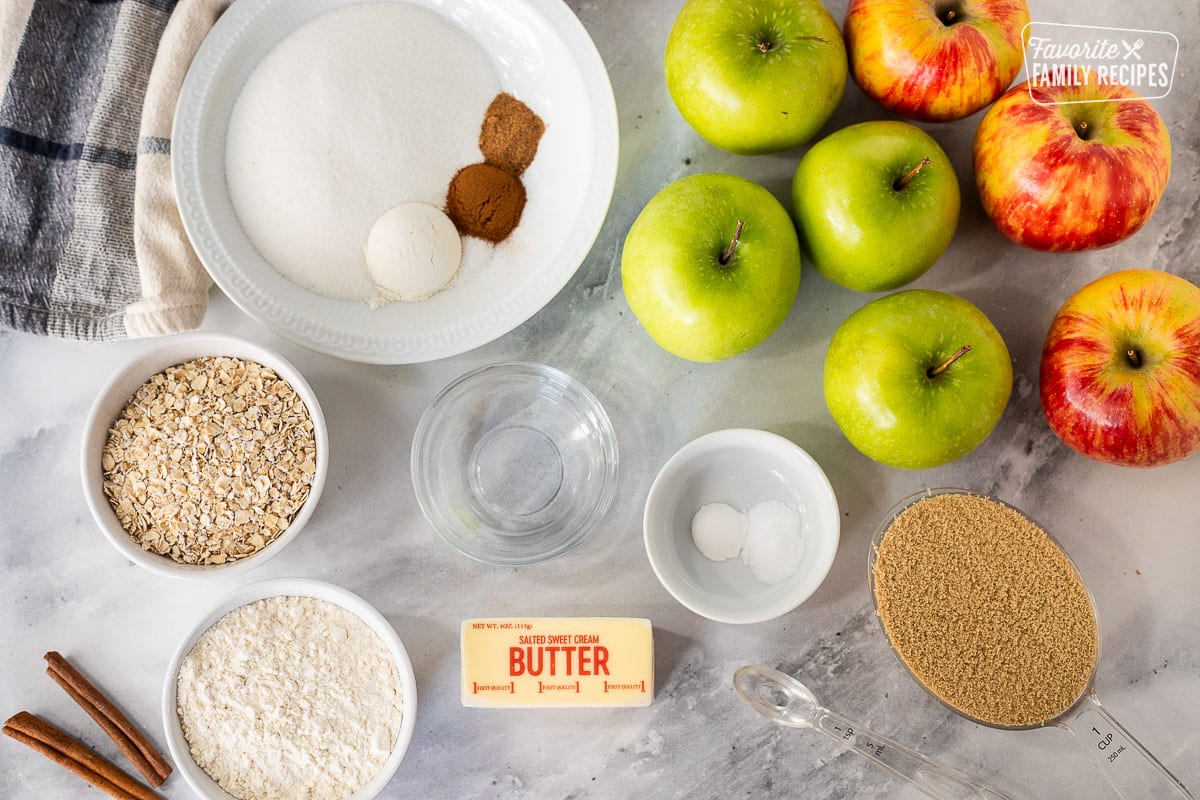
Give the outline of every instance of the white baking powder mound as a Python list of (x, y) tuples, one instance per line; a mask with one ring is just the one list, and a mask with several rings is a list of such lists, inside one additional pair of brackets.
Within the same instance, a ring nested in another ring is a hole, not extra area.
[(753, 505), (746, 514), (748, 522), (745, 543), (742, 553), (743, 562), (749, 567), (755, 578), (764, 583), (772, 584), (781, 582), (795, 573), (802, 562), (804, 521), (801, 512), (778, 500), (771, 500)]
[(486, 52), (464, 31), (432, 11), (406, 3), (369, 3), (345, 6), (306, 23), (276, 46), (252, 73), (237, 100), (230, 119), (226, 149), (226, 172), (231, 201), (245, 233), (263, 257), (288, 279), (315, 292), (332, 298), (370, 301), (378, 292), (367, 270), (363, 250), (371, 226), (389, 207), (416, 201), (442, 208), (451, 178), (463, 166), (483, 160), (477, 143), (486, 108), (500, 90), (499, 78)]
[(748, 519), (741, 511), (724, 503), (714, 503), (701, 506), (692, 519), (691, 532), (695, 545), (706, 558), (713, 561), (720, 561), (735, 558), (740, 554), (745, 544), (748, 530)]

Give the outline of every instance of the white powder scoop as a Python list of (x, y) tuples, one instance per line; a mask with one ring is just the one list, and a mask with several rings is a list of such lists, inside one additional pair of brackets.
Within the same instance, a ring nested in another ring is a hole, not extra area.
[(693, 540), (696, 546), (705, 557), (714, 561), (720, 561), (736, 558), (742, 550), (746, 540), (748, 528), (748, 519), (741, 511), (724, 503), (713, 503), (702, 506), (693, 517), (691, 528)]
[(748, 521), (746, 542), (742, 552), (742, 559), (757, 579), (765, 583), (779, 583), (794, 574), (800, 566), (803, 553), (803, 519), (799, 511), (778, 500), (770, 500), (751, 507), (747, 514)]
[(411, 302), (425, 299), (443, 288), (455, 277), (462, 259), (462, 241), (453, 223), (441, 210), (425, 203), (413, 202), (393, 207), (379, 217), (369, 231), (364, 250), (366, 264), (371, 277), (380, 288), (380, 299), (384, 302), (399, 300)]

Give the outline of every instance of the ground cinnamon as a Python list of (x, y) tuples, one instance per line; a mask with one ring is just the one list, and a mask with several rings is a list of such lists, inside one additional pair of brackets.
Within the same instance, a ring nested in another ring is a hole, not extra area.
[(534, 158), (546, 126), (542, 119), (520, 100), (506, 92), (496, 96), (488, 107), (480, 132), (479, 145), (486, 162), (469, 165), (460, 170), (452, 180), (447, 193), (446, 212), (462, 235), (473, 236), (495, 244), (506, 239), (519, 224), (526, 200), (525, 188), (519, 177), (528, 167)]
[(524, 103), (508, 93), (500, 93), (493, 99), (486, 112), (479, 138), (479, 147), (486, 161), (518, 177), (527, 169), (533, 160), (546, 126), (542, 119)]
[(462, 234), (477, 237), (493, 243), (503, 241), (519, 223), (526, 199), (525, 189), (519, 178), (493, 164), (479, 163), (462, 168), (452, 179), (447, 196), (447, 214)]

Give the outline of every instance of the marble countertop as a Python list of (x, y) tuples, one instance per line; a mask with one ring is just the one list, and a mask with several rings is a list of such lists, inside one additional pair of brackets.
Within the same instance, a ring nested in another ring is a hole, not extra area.
[[(927, 486), (960, 485), (991, 492), (1021, 507), (1052, 530), (1077, 562), (1098, 603), (1104, 639), (1095, 687), (1108, 708), (1193, 790), (1200, 788), (1200, 590), (1200, 456), (1148, 472), (1094, 464), (1058, 443), (1041, 418), (1035, 378), (1043, 336), (1057, 307), (1085, 281), (1122, 267), (1162, 267), (1200, 283), (1200, 108), (1196, 103), (1200, 29), (1193, 0), (1172, 0), (1140, 8), (1115, 0), (1080, 5), (1058, 0), (1033, 1), (1036, 20), (1171, 30), (1183, 42), (1174, 93), (1157, 103), (1173, 138), (1173, 170), (1165, 199), (1146, 229), (1116, 248), (1087, 254), (1039, 255), (1010, 244), (985, 220), (971, 181), (970, 152), (976, 118), (931, 129), (958, 168), (964, 193), (961, 227), (944, 258), (916, 285), (957, 292), (980, 306), (1000, 328), (1014, 357), (1016, 381), (1011, 404), (989, 441), (953, 465), (917, 473), (884, 468), (859, 455), (841, 436), (823, 403), (820, 375), (824, 350), (838, 322), (869, 300), (806, 270), (794, 310), (766, 344), (724, 364), (681, 362), (652, 344), (624, 302), (619, 277), (620, 242), (640, 207), (665, 183), (689, 173), (724, 170), (762, 182), (785, 201), (798, 152), (753, 158), (724, 154), (701, 141), (677, 115), (661, 77), (662, 49), (678, 3), (638, 0), (571, 0), (610, 69), (620, 112), (621, 158), (617, 190), (605, 227), (578, 275), (544, 310), (510, 334), (466, 355), (418, 366), (378, 367), (337, 361), (283, 341), (247, 319), (214, 289), (204, 329), (230, 332), (278, 349), (307, 375), (325, 410), (332, 440), (330, 480), (308, 528), (283, 553), (244, 579), (305, 575), (352, 589), (381, 610), (404, 639), (414, 662), (420, 699), (416, 736), (385, 798), (911, 798), (915, 791), (815, 734), (773, 727), (737, 700), (730, 679), (739, 664), (763, 663), (795, 672), (834, 710), (993, 783), (1018, 798), (1094, 799), (1116, 797), (1069, 734), (1056, 728), (1013, 733), (977, 726), (932, 701), (901, 669), (873, 618), (864, 575), (868, 541), (882, 514), (896, 499)], [(0, 666), (0, 713), (40, 712), (118, 760), (112, 744), (43, 673), (42, 652), (55, 648), (76, 659), (162, 744), (160, 698), (166, 663), (188, 628), (243, 579), (196, 583), (157, 577), (122, 559), (100, 536), (83, 501), (77, 455), (85, 413), (105, 378), (147, 345), (139, 341), (95, 345), (0, 333)], [(477, 365), (513, 359), (544, 361), (576, 375), (598, 396), (615, 422), (621, 454), (618, 500), (598, 533), (576, 550), (549, 563), (516, 569), (490, 568), (461, 557), (437, 537), (416, 508), (409, 475), (409, 445), (417, 417), (441, 386)], [(828, 579), (802, 607), (773, 621), (740, 627), (710, 622), (679, 606), (656, 581), (641, 545), (641, 513), (650, 480), (672, 452), (697, 435), (727, 427), (759, 427), (785, 435), (806, 448), (826, 469), (844, 510), (841, 547)], [(464, 710), (458, 698), (459, 621), (483, 615), (611, 615), (649, 617), (655, 625), (657, 695), (642, 710)], [(94, 797), (80, 782), (31, 752), (0, 741), (0, 797)], [(884, 114), (851, 85), (828, 130)], [(171, 799), (191, 796), (177, 775), (163, 789)], [(845, 2), (833, 0), (830, 8), (840, 21)]]

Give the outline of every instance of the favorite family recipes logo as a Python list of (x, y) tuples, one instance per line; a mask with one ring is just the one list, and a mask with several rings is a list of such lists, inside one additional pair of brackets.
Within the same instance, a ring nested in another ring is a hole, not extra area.
[[(1123, 84), (1145, 99), (1158, 99), (1168, 95), (1172, 87), (1179, 46), (1178, 38), (1171, 32), (1038, 22), (1031, 22), (1026, 26), (1025, 65), (1031, 99), (1043, 105), (1089, 102), (1085, 100), (1066, 99), (1051, 103), (1038, 96), (1034, 89), (1050, 87)], [(1114, 102), (1136, 98), (1114, 98)]]

